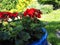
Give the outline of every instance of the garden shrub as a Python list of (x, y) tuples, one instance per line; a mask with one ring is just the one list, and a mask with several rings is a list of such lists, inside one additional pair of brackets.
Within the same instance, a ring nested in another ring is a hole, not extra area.
[[(11, 44), (9, 43), (10, 45), (27, 45), (27, 43), (30, 44), (30, 43), (38, 40), (39, 41), (45, 33), (45, 32), (43, 32), (42, 27), (44, 27), (44, 25), (43, 22), (36, 18), (41, 18), (41, 14), (43, 13), (40, 10), (32, 8), (26, 10), (27, 10), (20, 14), (18, 12), (11, 13), (11, 12), (0, 12), (0, 43), (1, 41), (5, 42), (5, 40), (13, 41), (14, 42), (14, 44)], [(1, 44), (3, 45), (4, 43)], [(7, 43), (8, 43), (8, 42)], [(8, 45), (8, 44), (7, 45)]]
[(15, 0), (0, 0), (0, 6), (1, 4), (0, 9), (2, 11), (3, 11), (6, 10), (4, 11), (14, 9), (16, 8), (17, 1)]
[(18, 0), (18, 2), (16, 6), (16, 8), (18, 11), (19, 12), (23, 12), (26, 8), (32, 1), (33, 0)]
[(53, 5), (41, 5), (40, 10), (44, 13), (42, 14), (46, 14), (49, 13), (53, 11)]
[(0, 0), (0, 11), (4, 11), (17, 12), (21, 12), (33, 1), (31, 0)]

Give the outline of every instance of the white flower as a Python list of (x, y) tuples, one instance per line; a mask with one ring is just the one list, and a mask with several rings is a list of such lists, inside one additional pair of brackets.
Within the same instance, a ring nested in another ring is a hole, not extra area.
[(19, 18), (15, 17), (15, 21), (16, 20)]
[(19, 15), (18, 18), (19, 19), (20, 19)]
[(13, 20), (11, 19), (10, 17), (8, 20), (9, 22)]

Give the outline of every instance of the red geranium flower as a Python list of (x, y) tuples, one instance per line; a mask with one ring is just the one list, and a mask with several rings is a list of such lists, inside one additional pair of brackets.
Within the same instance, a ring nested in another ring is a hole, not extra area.
[(41, 14), (43, 13), (39, 10), (32, 8), (31, 9), (27, 9), (24, 13), (24, 16), (28, 16), (27, 15), (33, 18), (36, 17), (41, 18)]
[(0, 12), (0, 19), (3, 18), (2, 12)]
[(35, 9), (33, 8), (29, 9), (28, 9), (24, 12), (24, 16), (28, 16), (27, 15), (31, 17), (35, 17), (34, 16)]
[(11, 13), (9, 12), (2, 12), (2, 18), (6, 18), (8, 15), (10, 18)]
[(18, 13), (16, 12), (14, 13), (12, 13), (12, 17), (17, 17), (18, 15)]
[(27, 13), (29, 9), (28, 9), (24, 12), (24, 16), (27, 16)]
[(41, 16), (42, 12), (40, 10), (36, 10), (34, 14), (36, 17), (41, 18)]
[(18, 13), (16, 12), (17, 13), (5, 12), (0, 12), (0, 18), (7, 18), (8, 15), (9, 18), (16, 17), (17, 17)]

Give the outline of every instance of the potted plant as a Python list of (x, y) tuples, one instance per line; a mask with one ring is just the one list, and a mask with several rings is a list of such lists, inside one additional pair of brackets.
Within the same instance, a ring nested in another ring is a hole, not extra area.
[(10, 45), (8, 44), (13, 45), (47, 45), (47, 33), (45, 29), (42, 27), (44, 26), (42, 21), (38, 20), (38, 18), (41, 18), (41, 14), (42, 14), (40, 10), (32, 8), (31, 8), (29, 9), (28, 9), (24, 12), (22, 14), (16, 13), (18, 12), (13, 13), (9, 12), (0, 12), (0, 44), (4, 43), (2, 44), (5, 45)]

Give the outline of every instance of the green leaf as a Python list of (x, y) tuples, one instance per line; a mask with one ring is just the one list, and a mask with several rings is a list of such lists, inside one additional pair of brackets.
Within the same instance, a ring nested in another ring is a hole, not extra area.
[(14, 29), (11, 27), (9, 27), (9, 31), (12, 31)]
[(13, 30), (18, 31), (19, 31), (23, 30), (23, 26), (21, 25), (16, 26)]
[(19, 38), (20, 36), (21, 40), (28, 41), (29, 38), (30, 40), (30, 36), (29, 33), (21, 31), (19, 34)]
[(0, 39), (5, 40), (10, 38), (10, 36), (8, 32), (0, 32)]
[(12, 26), (16, 26), (16, 23), (14, 22), (10, 22), (11, 27)]
[(15, 40), (15, 45), (24, 45), (23, 40)]

